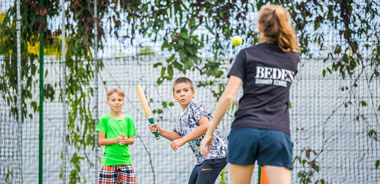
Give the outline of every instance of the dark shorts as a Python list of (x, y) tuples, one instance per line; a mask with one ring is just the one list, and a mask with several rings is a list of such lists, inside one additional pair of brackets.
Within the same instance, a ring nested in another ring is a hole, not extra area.
[(223, 158), (219, 159), (208, 159), (206, 160), (201, 164), (194, 167), (189, 180), (189, 184), (214, 184), (218, 176), (222, 169), (226, 166), (227, 162), (226, 163), (226, 158)]
[(102, 166), (100, 171), (99, 174), (98, 180), (98, 184), (112, 184), (116, 183), (121, 184), (136, 184), (136, 177), (132, 165), (118, 165), (114, 166)]
[(291, 140), (289, 135), (281, 131), (273, 130), (260, 129), (250, 128), (242, 128), (240, 129), (232, 130), (228, 138), (228, 162), (232, 164), (243, 165), (249, 165), (254, 164), (257, 159), (258, 165), (264, 165), (277, 166), (284, 167), (289, 169), (293, 169), (292, 157), (292, 153), (293, 149)]

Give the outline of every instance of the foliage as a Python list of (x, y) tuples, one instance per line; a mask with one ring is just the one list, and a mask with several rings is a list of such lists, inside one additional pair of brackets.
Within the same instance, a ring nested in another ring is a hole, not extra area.
[(226, 178), (226, 168), (223, 168), (223, 169), (220, 174), (220, 180), (219, 184), (226, 184), (227, 183)]
[(11, 169), (8, 168), (8, 171), (5, 175), (5, 183), (10, 184), (12, 183), (10, 179), (11, 178), (13, 177), (13, 173)]
[[(4, 72), (0, 79), (0, 89), (4, 95), (2, 97), (11, 108), (11, 114), (17, 118), (17, 99), (16, 95), (17, 87), (17, 80), (26, 81), (22, 88), (22, 118), (26, 117), (33, 118), (33, 113), (37, 112), (39, 108), (32, 94), (39, 82), (36, 78), (39, 72), (38, 55), (35, 49), (39, 44), (40, 33), (42, 33), (43, 39), (48, 48), (44, 54), (60, 55), (61, 44), (59, 40), (62, 30), (58, 29), (55, 30), (46, 24), (44, 20), (54, 20), (60, 13), (59, 1), (54, 0), (44, 1), (43, 6), (40, 5), (38, 0), (25, 0), (21, 5), (21, 59), (21, 79), (17, 79), (17, 65), (13, 64), (16, 60), (16, 14), (16, 5), (9, 8), (1, 24), (0, 34), (1, 38), (0, 54), (4, 55), (4, 61), (1, 67)], [(69, 72), (66, 76), (66, 84), (62, 86), (59, 84), (44, 84), (44, 99), (50, 101), (54, 100), (58, 96), (59, 100), (63, 101), (61, 93), (56, 94), (56, 89), (52, 86), (60, 86), (61, 88), (66, 88), (68, 105), (70, 106), (69, 114), (68, 133), (66, 137), (67, 142), (79, 151), (86, 150), (89, 146), (92, 150), (95, 145), (94, 136), (95, 126), (95, 122), (91, 114), (90, 101), (93, 94), (93, 89), (88, 87), (94, 76), (94, 61), (91, 52), (95, 44), (95, 37), (93, 31), (95, 25), (95, 21), (92, 10), (93, 4), (84, 1), (74, 1), (68, 2), (70, 5), (66, 12), (66, 29), (70, 33), (66, 40), (67, 47), (66, 54), (66, 67)], [(70, 172), (70, 183), (77, 183), (80, 179), (80, 160), (76, 151), (72, 156), (71, 161), (72, 169)], [(99, 19), (107, 12), (108, 5), (99, 5)], [(45, 79), (49, 74), (49, 71), (45, 70), (44, 75)], [(31, 107), (32, 111), (28, 111), (28, 105)], [(102, 33), (103, 29), (99, 28), (99, 32)], [(98, 34), (100, 39), (103, 35)], [(100, 61), (100, 68), (102, 64)]]
[[(38, 16), (41, 14), (47, 13), (46, 9), (38, 9), (36, 4), (32, 3), (30, 7), (28, 4), (22, 4), (20, 8), (24, 10), (22, 12), (23, 18), (20, 20), (21, 24), (21, 37), (26, 39), (21, 39), (21, 48), (22, 52), (21, 57), (22, 64), (21, 73), (21, 79), (27, 82), (22, 86), (22, 120), (27, 116), (31, 119), (33, 113), (38, 111), (37, 101), (31, 100), (30, 105), (33, 112), (27, 112), (27, 105), (26, 103), (27, 99), (31, 99), (33, 95), (32, 90), (38, 86), (38, 80), (35, 80), (35, 76), (39, 73), (37, 58), (38, 56), (34, 53), (26, 53), (28, 45), (34, 45), (38, 40), (39, 36), (38, 29), (46, 26), (47, 25), (42, 25)], [(0, 36), (0, 54), (4, 56), (4, 61), (2, 64), (3, 74), (0, 78), (0, 89), (3, 95), (2, 97), (9, 107), (11, 107), (10, 113), (17, 118), (21, 118), (21, 117), (18, 117), (16, 103), (17, 105), (17, 97), (15, 96), (17, 88), (17, 65), (13, 64), (17, 62), (16, 47), (17, 47), (16, 40), (16, 9), (15, 6), (9, 9), (6, 14), (1, 23)], [(55, 92), (51, 84), (47, 84), (43, 87), (45, 91), (44, 98), (48, 100), (53, 100)], [(51, 32), (47, 32), (45, 38), (50, 46), (54, 41)], [(47, 3), (46, 7), (52, 10), (48, 12), (54, 15), (58, 15), (50, 12), (57, 11), (54, 4)], [(47, 75), (49, 71), (44, 71), (45, 75)], [(31, 12), (36, 16), (30, 16)], [(31, 25), (27, 22), (34, 22)], [(34, 10), (31, 8), (37, 8)]]

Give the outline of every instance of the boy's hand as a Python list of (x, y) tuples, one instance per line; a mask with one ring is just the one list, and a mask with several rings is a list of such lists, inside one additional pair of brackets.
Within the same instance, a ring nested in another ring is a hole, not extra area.
[(157, 123), (151, 124), (149, 123), (148, 125), (152, 133), (155, 133), (157, 131), (159, 134), (160, 132), (160, 127)]
[(121, 134), (118, 138), (118, 142), (120, 145), (124, 145), (127, 144), (127, 140), (125, 135), (123, 134)]
[(171, 146), (174, 152), (176, 152), (178, 148), (182, 146), (186, 143), (184, 139), (180, 138), (181, 139), (177, 139), (173, 141), (172, 140)]
[(213, 138), (213, 136), (211, 135), (206, 134), (202, 140), (200, 145), (200, 149), (201, 153), (204, 157), (208, 157), (207, 156), (209, 153), (211, 146)]

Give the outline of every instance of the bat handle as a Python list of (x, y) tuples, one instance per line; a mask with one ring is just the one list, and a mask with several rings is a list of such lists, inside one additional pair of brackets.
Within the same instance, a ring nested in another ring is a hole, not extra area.
[[(157, 131), (155, 132), (154, 133), (156, 140), (159, 140), (160, 138), (160, 136)], [(148, 120), (150, 124), (154, 124), (154, 119), (153, 118), (149, 118)]]

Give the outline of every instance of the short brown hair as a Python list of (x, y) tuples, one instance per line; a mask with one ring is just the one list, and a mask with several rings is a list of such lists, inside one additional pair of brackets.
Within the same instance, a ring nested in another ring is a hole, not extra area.
[(173, 84), (173, 94), (174, 92), (174, 86), (178, 85), (176, 84), (184, 83), (188, 83), (190, 84), (190, 88), (194, 91), (193, 82), (191, 81), (192, 80), (186, 77), (180, 77), (176, 79)]
[(119, 88), (113, 88), (107, 91), (107, 100), (108, 98), (108, 97), (112, 95), (114, 93), (116, 93), (120, 96), (124, 98), (125, 95), (123, 91)]

